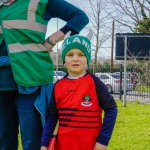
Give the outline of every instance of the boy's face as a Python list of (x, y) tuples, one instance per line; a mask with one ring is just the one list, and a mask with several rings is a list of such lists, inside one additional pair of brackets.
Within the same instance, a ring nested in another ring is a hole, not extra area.
[(69, 75), (73, 77), (82, 75), (83, 74), (86, 72), (87, 64), (87, 59), (85, 55), (81, 50), (77, 49), (72, 49), (68, 51), (65, 57), (65, 61), (64, 66), (67, 68)]

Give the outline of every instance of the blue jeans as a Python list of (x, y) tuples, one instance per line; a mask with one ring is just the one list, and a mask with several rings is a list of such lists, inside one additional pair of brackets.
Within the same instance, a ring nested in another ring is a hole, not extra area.
[(0, 150), (18, 150), (18, 128), (20, 125), (21, 138), (22, 142), (23, 150), (40, 150), (41, 137), (43, 128), (42, 129), (42, 124), (40, 119), (40, 115), (34, 106), (34, 102), (38, 95), (39, 95), (40, 89), (39, 89), (33, 93), (28, 95), (20, 94), (16, 91), (0, 91)]

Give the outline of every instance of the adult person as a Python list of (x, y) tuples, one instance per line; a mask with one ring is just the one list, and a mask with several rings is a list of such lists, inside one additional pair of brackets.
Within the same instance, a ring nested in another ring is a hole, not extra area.
[[(55, 44), (63, 39), (65, 34), (69, 31), (73, 34), (78, 34), (89, 21), (87, 16), (83, 11), (71, 4), (63, 0), (15, 0), (1, 0), (0, 3), (0, 70), (0, 139), (0, 150), (18, 150), (18, 127), (20, 126), (21, 137), (23, 150), (36, 150), (40, 149), (40, 142), (45, 116), (49, 102), (53, 85), (53, 64), (48, 52)], [(46, 27), (48, 22), (53, 17), (57, 17), (67, 22), (66, 25), (56, 32), (51, 35), (45, 40)], [(48, 87), (49, 93), (44, 93)]]

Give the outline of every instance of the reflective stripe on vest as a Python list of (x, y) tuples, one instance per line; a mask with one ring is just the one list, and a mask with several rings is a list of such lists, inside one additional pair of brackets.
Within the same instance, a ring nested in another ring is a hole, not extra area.
[(18, 43), (14, 44), (9, 44), (8, 46), (11, 51), (10, 52), (10, 53), (21, 52), (26, 51), (30, 49), (32, 51), (38, 52), (41, 51), (46, 51), (46, 48), (40, 44), (30, 43), (32, 44), (24, 44), (22, 48), (22, 45)]
[(43, 18), (44, 14), (44, 10), (46, 5), (47, 0), (19, 0), (9, 6), (1, 6), (6, 8), (1, 12), (3, 13), (1, 16), (3, 28), (2, 28), (5, 41), (8, 46), (9, 56), (13, 72), (14, 78), (18, 84), (26, 87), (33, 86), (37, 86), (52, 83), (53, 81), (53, 64), (48, 52), (44, 46), (43, 45), (45, 38), (46, 29), (47, 25), (47, 21)]
[[(32, 21), (24, 20), (6, 20), (8, 21), (3, 21), (3, 24), (4, 28), (9, 29), (16, 29), (14, 28), (19, 29), (26, 29), (30, 30), (37, 31), (45, 33), (46, 32), (46, 28), (47, 26), (37, 22), (30, 22)], [(34, 27), (33, 24), (33, 23), (34, 23)]]
[(0, 34), (2, 34), (3, 33), (1, 24), (0, 26)]

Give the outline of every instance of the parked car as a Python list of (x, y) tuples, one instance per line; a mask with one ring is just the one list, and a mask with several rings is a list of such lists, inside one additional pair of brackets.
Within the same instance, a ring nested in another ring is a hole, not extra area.
[[(140, 80), (140, 73), (134, 71), (132, 72), (126, 72), (126, 78), (130, 79), (133, 85), (136, 86)], [(113, 73), (111, 74), (119, 74), (120, 76), (120, 72), (115, 72)], [(124, 72), (122, 72), (122, 77), (124, 77)]]
[[(122, 84), (122, 88), (121, 92), (123, 92), (124, 83), (124, 79), (122, 77), (122, 83), (120, 79), (120, 74), (104, 73), (95, 73), (96, 76), (106, 85), (109, 92), (110, 93), (116, 93), (120, 92), (120, 87)], [(130, 79), (126, 79), (126, 90), (128, 91), (132, 91), (133, 89), (133, 85)]]
[(66, 73), (62, 71), (54, 71), (54, 83), (58, 80), (62, 78), (66, 75)]
[[(131, 79), (132, 72), (126, 72), (126, 78)], [(120, 75), (120, 72), (114, 72), (111, 74), (115, 74)], [(122, 78), (124, 78), (124, 72), (122, 72)]]

